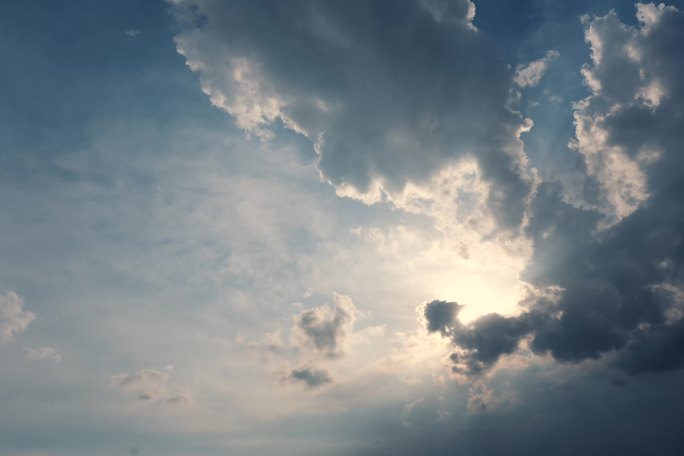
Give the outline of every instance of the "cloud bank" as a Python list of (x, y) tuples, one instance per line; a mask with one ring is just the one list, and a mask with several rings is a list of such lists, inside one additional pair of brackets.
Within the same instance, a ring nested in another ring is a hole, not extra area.
[(457, 349), (452, 356), (456, 369), (478, 374), (492, 365), (502, 356), (513, 352), (523, 338), (529, 338), (531, 350), (540, 355), (549, 353), (558, 361), (573, 363), (600, 358), (631, 373), (668, 371), (684, 367), (683, 271), (684, 249), (684, 211), (679, 199), (683, 193), (681, 148), (684, 138), (681, 127), (684, 98), (682, 78), (684, 55), (679, 43), (684, 39), (684, 14), (672, 6), (637, 5), (638, 27), (624, 25), (613, 11), (604, 16), (583, 18), (586, 38), (592, 49), (592, 63), (582, 70), (592, 94), (575, 105), (576, 137), (570, 145), (584, 157), (589, 177), (598, 184), (585, 202), (568, 201), (559, 185), (549, 181), (541, 185), (531, 208), (526, 234), (534, 240), (535, 252), (522, 277), (532, 285), (520, 316), (487, 315), (464, 327), (456, 318), (460, 306), (435, 300), (422, 308), (428, 331), (438, 331), (451, 339)]
[(176, 38), (178, 52), (184, 56), (188, 66), (199, 74), (204, 92), (246, 132), (268, 140), (281, 125), (307, 137), (318, 155), (318, 168), (323, 178), (336, 187), (338, 194), (369, 202), (396, 201), (408, 183), (421, 186), (443, 168), (473, 157), (487, 186), (486, 202), (499, 226), (508, 229), (520, 227), (534, 183), (519, 135), (532, 125), (509, 106), (514, 74), (499, 57), (489, 38), (473, 27), (474, 7), (468, 0), (341, 2), (296, 1), (283, 5), (246, 1), (190, 0), (175, 2), (174, 11), (183, 30)]

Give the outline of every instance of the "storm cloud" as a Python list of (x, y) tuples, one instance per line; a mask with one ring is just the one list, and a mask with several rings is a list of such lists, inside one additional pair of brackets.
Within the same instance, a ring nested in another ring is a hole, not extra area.
[(214, 456), (361, 456), (636, 455), (682, 456), (684, 411), (684, 159), (684, 21), (681, 7), (616, 1), (478, 0), (240, 0), (90, 1), (0, 3), (0, 259), (0, 452), (3, 456), (148, 454)]
[(516, 350), (521, 337), (529, 332), (525, 319), (506, 317), (493, 313), (481, 317), (467, 325), (461, 323), (458, 319), (458, 312), (464, 307), (452, 302), (435, 300), (421, 307), (426, 324), (428, 332), (438, 332), (449, 338), (460, 350), (451, 354), (450, 359), (454, 365), (452, 369), (455, 373), (470, 375), (479, 374), (498, 360), (500, 356), (511, 353)]
[(681, 43), (684, 39), (684, 14), (674, 7), (637, 5), (638, 27), (624, 25), (614, 12), (598, 17), (584, 17), (585, 36), (592, 50), (592, 63), (582, 70), (592, 94), (575, 105), (576, 137), (570, 145), (584, 157), (590, 180), (596, 181), (598, 190), (585, 202), (569, 200), (559, 184), (547, 181), (537, 191), (526, 232), (534, 242), (534, 254), (522, 277), (533, 286), (531, 294), (521, 305), (521, 316), (486, 315), (465, 327), (456, 320), (444, 322), (444, 312), (436, 312), (444, 304), (434, 301), (424, 308), (429, 331), (440, 331), (462, 350), (451, 355), (454, 362), (474, 374), (494, 364), (502, 356), (513, 352), (522, 338), (529, 336), (531, 349), (539, 355), (550, 353), (556, 360), (573, 363), (604, 357), (610, 363), (632, 373), (665, 371), (684, 367), (683, 273), (684, 247), (684, 221), (681, 147), (684, 137), (681, 127), (684, 93), (681, 76), (684, 64)]
[(486, 196), (488, 206), (501, 228), (516, 228), (522, 223), (526, 202), (534, 184), (519, 135), (532, 125), (509, 106), (514, 73), (499, 57), (490, 39), (472, 25), (475, 8), (468, 0), (342, 2), (295, 1), (277, 5), (248, 1), (191, 0), (175, 2), (174, 10), (183, 30), (176, 38), (178, 52), (184, 56), (189, 67), (198, 73), (211, 102), (231, 115), (238, 126), (250, 134), (269, 139), (280, 124), (307, 137), (318, 155), (318, 167), (322, 177), (336, 187), (339, 194), (373, 202), (390, 199), (400, 204), (398, 196), (408, 183), (423, 185), (440, 170), (467, 158), (475, 158), (485, 181), (491, 186)]

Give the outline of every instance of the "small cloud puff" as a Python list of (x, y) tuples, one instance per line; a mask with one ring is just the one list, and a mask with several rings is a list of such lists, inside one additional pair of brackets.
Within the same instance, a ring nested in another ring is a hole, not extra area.
[(22, 333), (36, 317), (34, 313), (23, 310), (23, 299), (18, 295), (11, 291), (6, 291), (0, 294), (0, 345), (9, 341), (17, 334)]
[(304, 383), (307, 390), (312, 390), (333, 382), (333, 380), (328, 371), (311, 366), (302, 366), (291, 371), (288, 377), (289, 381)]
[(334, 308), (326, 304), (316, 308), (305, 310), (295, 316), (295, 322), (292, 331), (294, 341), (300, 350), (312, 351), (329, 359), (339, 358), (344, 355), (348, 341), (348, 336), (352, 333), (358, 312), (350, 297), (333, 292)]

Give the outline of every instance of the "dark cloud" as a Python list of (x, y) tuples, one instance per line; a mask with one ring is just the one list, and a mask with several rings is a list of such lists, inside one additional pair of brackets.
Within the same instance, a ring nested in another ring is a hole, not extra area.
[[(454, 389), (423, 397), (409, 412), (396, 417), (384, 416), (382, 422), (361, 421), (358, 432), (373, 436), (371, 445), (346, 453), (355, 456), (429, 456), (468, 455), (491, 456), (504, 454), (514, 456), (549, 454), (567, 456), (582, 454), (617, 456), (652, 454), (675, 456), (681, 454), (684, 444), (678, 425), (684, 417), (684, 396), (679, 384), (683, 380), (681, 372), (670, 373), (656, 380), (639, 378), (617, 387), (610, 382), (614, 372), (607, 370), (568, 369), (556, 366), (550, 370), (529, 369), (515, 374), (499, 372), (491, 385), (475, 397), (471, 413), (465, 412), (466, 400), (462, 391)], [(506, 393), (516, 392), (507, 399)]]
[(292, 1), (276, 5), (267, 2), (192, 0), (177, 3), (175, 11), (184, 31), (176, 37), (177, 48), (192, 69), (199, 73), (204, 90), (215, 104), (234, 116), (237, 125), (250, 133), (268, 139), (277, 123), (305, 135), (314, 145), (319, 156), (318, 165), (321, 175), (343, 194), (375, 201), (403, 189), (408, 182), (423, 183), (434, 173), (471, 155), (476, 158), (484, 179), (494, 186), (487, 195), (488, 205), (502, 226), (519, 227), (532, 184), (519, 134), (530, 126), (522, 116), (508, 108), (514, 73), (499, 57), (490, 39), (471, 25), (475, 7), (467, 0), (434, 1), (390, 0), (363, 2)]
[(424, 305), (422, 310), (427, 324), (427, 328), (428, 332), (439, 332), (446, 336), (450, 334), (453, 330), (454, 325), (457, 324), (457, 316), (462, 307), (455, 302), (451, 302), (436, 300), (434, 300)]
[(454, 343), (463, 349), (465, 353), (455, 353), (450, 356), (455, 365), (454, 369), (459, 372), (470, 373), (478, 373), (497, 360), (500, 356), (511, 353), (517, 348), (520, 339), (528, 330), (525, 319), (503, 317), (497, 314), (489, 314), (475, 320), (471, 325), (453, 331), (452, 339)]
[(312, 366), (304, 366), (292, 370), (288, 377), (291, 381), (296, 382), (304, 383), (307, 389), (316, 389), (332, 382), (333, 380), (329, 373), (326, 370), (317, 368)]
[[(599, 189), (595, 205), (569, 201), (558, 184), (541, 184), (531, 208), (527, 233), (534, 241), (534, 256), (522, 277), (537, 290), (523, 303), (524, 311), (519, 317), (486, 316), (465, 327), (456, 322), (445, 332), (463, 350), (452, 357), (470, 372), (478, 372), (496, 362), (501, 356), (512, 352), (524, 335), (531, 337), (530, 349), (539, 354), (550, 353), (557, 361), (574, 362), (605, 357), (611, 363), (631, 373), (667, 371), (684, 367), (684, 293), (684, 224), (682, 163), (684, 87), (684, 52), (678, 43), (684, 42), (684, 14), (671, 7), (638, 5), (640, 27), (624, 26), (614, 13), (585, 20), (587, 39), (593, 50), (593, 64), (583, 71), (594, 93), (576, 106), (577, 137), (573, 147), (585, 158), (591, 179), (596, 181)], [(542, 292), (554, 286), (554, 297)]]
[(450, 338), (459, 349), (449, 357), (454, 364), (453, 370), (458, 373), (473, 374), (478, 374), (497, 361), (500, 356), (512, 353), (517, 348), (520, 338), (529, 331), (526, 321), (521, 318), (510, 318), (495, 314), (488, 314), (477, 319), (469, 325), (462, 324), (457, 317), (459, 311), (464, 307), (454, 302), (435, 300), (424, 305), (421, 309), (426, 322), (428, 332), (439, 332), (444, 336)]
[(624, 379), (616, 378), (612, 380), (611, 379), (611, 384), (618, 387), (623, 387), (627, 385), (627, 383)]

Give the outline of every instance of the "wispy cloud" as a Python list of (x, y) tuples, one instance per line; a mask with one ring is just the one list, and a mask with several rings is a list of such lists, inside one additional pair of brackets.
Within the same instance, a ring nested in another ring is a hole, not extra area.
[(0, 294), (0, 344), (8, 342), (16, 335), (24, 331), (36, 317), (34, 313), (24, 310), (24, 301), (19, 295), (11, 291), (5, 291)]

